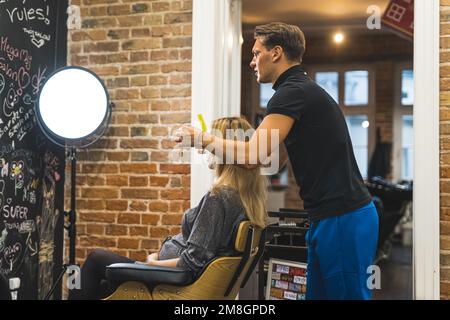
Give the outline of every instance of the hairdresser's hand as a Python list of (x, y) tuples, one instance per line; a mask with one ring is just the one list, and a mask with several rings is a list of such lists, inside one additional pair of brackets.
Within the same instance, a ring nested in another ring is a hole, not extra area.
[(202, 149), (203, 147), (208, 145), (212, 140), (212, 136), (206, 132), (202, 132), (201, 130), (191, 126), (184, 126), (176, 130), (174, 134), (175, 138), (174, 140), (179, 143), (175, 146), (179, 148), (185, 147), (184, 148), (194, 147), (198, 149)]

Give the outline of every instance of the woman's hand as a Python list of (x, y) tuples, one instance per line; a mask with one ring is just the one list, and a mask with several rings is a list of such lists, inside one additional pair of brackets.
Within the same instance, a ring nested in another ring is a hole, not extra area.
[(147, 256), (146, 263), (146, 264), (150, 265), (154, 265), (155, 264), (154, 262), (159, 260), (159, 256), (158, 252), (154, 252), (156, 253), (153, 253)]
[(147, 256), (146, 262), (140, 262), (136, 261), (135, 263), (140, 264), (145, 264), (151, 266), (155, 266), (172, 267), (176, 267), (179, 260), (179, 258), (170, 259), (166, 260), (159, 260), (159, 254), (160, 253), (156, 252)]

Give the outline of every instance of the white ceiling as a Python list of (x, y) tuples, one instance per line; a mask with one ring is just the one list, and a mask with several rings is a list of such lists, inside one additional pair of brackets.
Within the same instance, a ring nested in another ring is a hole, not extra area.
[(242, 0), (242, 23), (248, 25), (253, 25), (267, 23), (273, 21), (280, 21), (299, 25), (302, 29), (312, 31), (319, 31), (322, 29), (338, 26), (346, 27), (352, 29), (367, 29), (365, 23), (370, 14), (367, 12), (368, 6), (375, 5), (380, 8), (382, 15), (390, 0)]

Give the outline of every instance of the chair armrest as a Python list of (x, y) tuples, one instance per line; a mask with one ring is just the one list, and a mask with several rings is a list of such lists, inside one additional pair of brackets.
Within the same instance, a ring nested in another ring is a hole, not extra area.
[(116, 263), (106, 267), (106, 277), (108, 281), (115, 284), (119, 284), (130, 281), (135, 281), (143, 283), (151, 287), (159, 284), (182, 285), (186, 285), (192, 283), (194, 280), (192, 271), (176, 267), (172, 267), (152, 266), (143, 264), (131, 263)]

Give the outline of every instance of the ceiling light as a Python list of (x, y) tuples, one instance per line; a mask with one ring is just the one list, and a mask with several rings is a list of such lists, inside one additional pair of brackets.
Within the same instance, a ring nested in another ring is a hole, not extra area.
[(334, 42), (339, 44), (343, 42), (344, 38), (344, 37), (343, 33), (339, 32), (335, 34), (334, 37)]
[(369, 126), (369, 121), (363, 121), (361, 125), (363, 127), (361, 128), (367, 129)]

